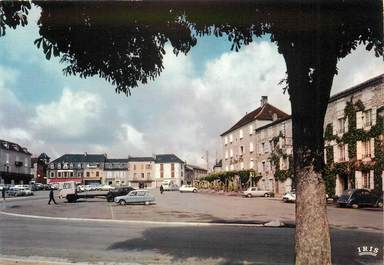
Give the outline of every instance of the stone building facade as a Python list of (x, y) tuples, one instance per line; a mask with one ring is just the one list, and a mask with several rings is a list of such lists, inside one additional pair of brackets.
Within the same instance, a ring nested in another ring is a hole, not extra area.
[(31, 153), (25, 147), (21, 147), (19, 144), (0, 139), (0, 182), (3, 184), (28, 184), (32, 180), (33, 176), (31, 173)]
[(382, 191), (383, 167), (378, 168), (378, 163), (382, 163), (383, 157), (383, 126), (378, 123), (383, 119), (384, 99), (384, 85), (383, 81), (384, 75), (380, 75), (348, 89), (331, 97), (328, 106), (325, 118), (325, 160), (330, 168), (334, 169), (335, 175), (335, 194), (340, 195), (345, 189), (352, 188), (365, 188), (371, 190), (380, 189), (374, 185), (379, 185)]
[(222, 170), (227, 171), (249, 169), (256, 169), (257, 164), (255, 158), (256, 149), (255, 134), (255, 130), (280, 119), (289, 117), (289, 115), (268, 103), (267, 97), (263, 96), (261, 100), (261, 106), (252, 112), (248, 113), (233, 126), (222, 134), (221, 135), (223, 149)]
[[(339, 195), (347, 188), (356, 188), (379, 189), (384, 190), (383, 181), (384, 127), (380, 123), (384, 114), (384, 88), (383, 81), (384, 75), (380, 75), (355, 86), (335, 95), (330, 98), (324, 122), (325, 146), (324, 157), (330, 173), (328, 186), (332, 186), (332, 178), (335, 182), (333, 190), (328, 193)], [(280, 194), (290, 190), (292, 185), (292, 141), (292, 122), (290, 116), (286, 114), (280, 115), (270, 115), (268, 119), (259, 120), (257, 113), (261, 112), (259, 108), (252, 112), (253, 119), (247, 114), (229, 130), (221, 135), (223, 143), (223, 162), (222, 171), (254, 169), (261, 178), (257, 185), (261, 188)], [(347, 105), (353, 107), (347, 112)]]

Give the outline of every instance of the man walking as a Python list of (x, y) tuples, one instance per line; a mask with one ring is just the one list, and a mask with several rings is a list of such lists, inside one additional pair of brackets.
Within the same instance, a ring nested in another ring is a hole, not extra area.
[(54, 198), (54, 194), (53, 189), (51, 189), (49, 195), (49, 200), (48, 204), (50, 205), (51, 201), (53, 201), (55, 205), (56, 204), (57, 204)]
[(164, 190), (163, 186), (161, 184), (160, 189), (160, 193), (163, 194)]

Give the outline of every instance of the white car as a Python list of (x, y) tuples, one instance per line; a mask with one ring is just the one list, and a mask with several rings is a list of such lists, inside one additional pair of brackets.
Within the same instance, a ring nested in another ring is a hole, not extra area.
[(100, 188), (100, 190), (105, 191), (107, 191), (115, 189), (115, 187), (108, 185), (101, 185)]
[(243, 192), (243, 196), (250, 198), (253, 197), (270, 197), (272, 196), (272, 192), (270, 191), (260, 189), (257, 187), (251, 187), (249, 188)]
[(114, 198), (114, 202), (120, 204), (120, 205), (133, 204), (143, 204), (147, 205), (155, 202), (155, 197), (147, 190), (132, 190), (132, 191), (127, 194), (128, 195), (119, 196)]
[(295, 192), (292, 191), (290, 192), (285, 193), (282, 199), (285, 202), (295, 202), (296, 200), (296, 196)]
[(191, 192), (196, 193), (198, 191), (197, 188), (196, 188), (191, 185), (182, 185), (179, 189), (180, 192)]

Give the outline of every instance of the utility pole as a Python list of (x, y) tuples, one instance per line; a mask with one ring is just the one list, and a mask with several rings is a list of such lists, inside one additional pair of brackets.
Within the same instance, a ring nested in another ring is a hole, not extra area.
[(207, 149), (206, 153), (206, 157), (207, 169), (209, 172), (209, 154)]

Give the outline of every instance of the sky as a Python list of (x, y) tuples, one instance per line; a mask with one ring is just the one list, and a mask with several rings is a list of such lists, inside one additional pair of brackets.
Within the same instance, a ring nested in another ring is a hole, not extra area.
[[(206, 37), (198, 39), (198, 43), (186, 56), (182, 54), (174, 55), (171, 46), (167, 44), (163, 63), (164, 69), (159, 78), (146, 84), (132, 89), (132, 95), (116, 94), (113, 86), (103, 79), (95, 78), (82, 79), (78, 77), (63, 75), (62, 70), (65, 66), (56, 58), (47, 61), (42, 52), (32, 42), (39, 37), (37, 22), (39, 10), (34, 8), (29, 19), (29, 25), (14, 30), (8, 29), (6, 35), (0, 38), (0, 139), (12, 141), (26, 147), (35, 155), (45, 152), (53, 159), (67, 153), (105, 153), (111, 158), (123, 158), (129, 156), (149, 156), (153, 154), (173, 153), (189, 163), (202, 166), (206, 166), (205, 155), (208, 150), (211, 163), (222, 156), (220, 135), (246, 114), (260, 106), (260, 96), (268, 96), (268, 102), (286, 112), (290, 113), (289, 95), (283, 93), (283, 87), (277, 83), (285, 77), (286, 67), (282, 55), (278, 53), (277, 46), (266, 38), (257, 39), (251, 44), (242, 48), (239, 52), (230, 51), (230, 43), (214, 37)], [(372, 52), (367, 52), (363, 46), (359, 46), (351, 55), (339, 61), (338, 66), (339, 74), (333, 79), (332, 95), (384, 72), (382, 58), (376, 58)]]

